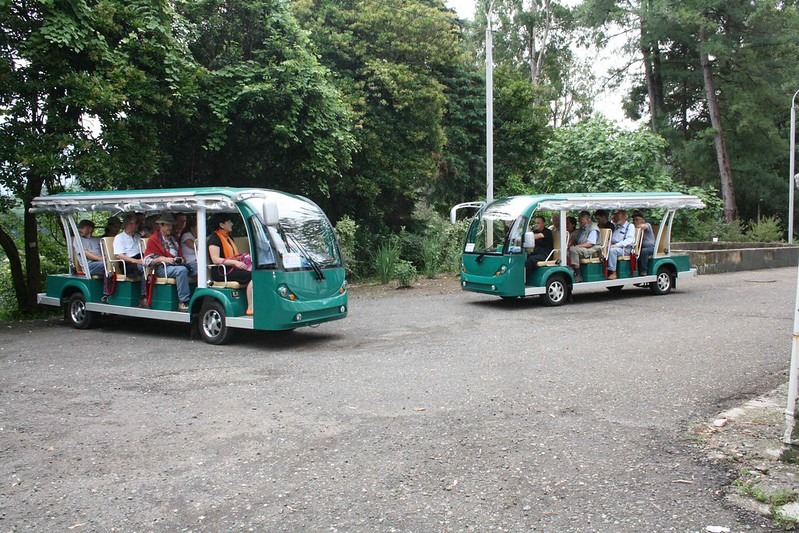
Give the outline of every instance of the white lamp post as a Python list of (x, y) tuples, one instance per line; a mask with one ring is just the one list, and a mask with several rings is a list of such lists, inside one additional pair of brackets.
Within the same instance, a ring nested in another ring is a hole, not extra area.
[(487, 22), (485, 39), (486, 53), (486, 203), (493, 202), (493, 41), (491, 11), (491, 3), (489, 2), (487, 13)]
[(788, 243), (793, 245), (793, 230), (794, 208), (794, 191), (796, 186), (795, 175), (795, 133), (796, 111), (795, 100), (799, 90), (793, 96), (791, 104), (790, 137), (789, 173), (789, 199), (788, 234)]

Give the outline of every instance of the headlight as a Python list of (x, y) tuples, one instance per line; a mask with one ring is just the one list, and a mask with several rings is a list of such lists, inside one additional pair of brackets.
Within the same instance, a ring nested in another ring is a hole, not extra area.
[(502, 265), (495, 273), (494, 275), (497, 276), (504, 274), (506, 271), (507, 273), (507, 267), (506, 265)]
[(345, 279), (342, 284), (339, 290), (339, 293), (342, 294), (346, 291), (348, 287), (348, 283), (346, 279)]
[(292, 293), (286, 285), (282, 285), (278, 286), (277, 291), (281, 297), (294, 301), (296, 299), (296, 295)]

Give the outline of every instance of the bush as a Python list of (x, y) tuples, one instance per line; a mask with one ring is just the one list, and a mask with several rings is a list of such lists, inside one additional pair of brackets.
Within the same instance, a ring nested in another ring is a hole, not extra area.
[(375, 270), (381, 283), (386, 285), (392, 279), (395, 267), (400, 257), (400, 247), (396, 236), (390, 236), (388, 240), (379, 246), (374, 259)]
[(416, 267), (411, 262), (404, 260), (396, 262), (394, 269), (394, 276), (397, 281), (400, 288), (409, 288), (418, 278), (418, 273)]
[(359, 262), (356, 258), (356, 242), (357, 231), (359, 227), (353, 219), (345, 215), (335, 224), (335, 230), (337, 234), (348, 277), (353, 277), (357, 269)]
[(775, 216), (773, 217), (764, 217), (757, 221), (753, 221), (745, 234), (747, 241), (756, 242), (777, 242), (782, 240), (783, 231), (781, 225), (781, 221)]
[(441, 267), (441, 258), (442, 254), (441, 237), (440, 233), (433, 233), (424, 237), (421, 242), (421, 253), (423, 269), (423, 273), (426, 277), (431, 278), (435, 277)]
[(698, 239), (701, 241), (710, 241), (714, 238), (718, 238), (719, 241), (726, 242), (742, 242), (748, 240), (745, 234), (745, 226), (741, 221), (735, 220), (731, 222), (727, 222), (721, 219), (708, 223), (705, 228), (705, 235)]

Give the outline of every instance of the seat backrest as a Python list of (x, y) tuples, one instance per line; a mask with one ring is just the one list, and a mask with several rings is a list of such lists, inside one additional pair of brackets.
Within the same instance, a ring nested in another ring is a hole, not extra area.
[(106, 272), (116, 271), (114, 263), (117, 259), (115, 254), (113, 245), (114, 237), (112, 236), (101, 237), (101, 251), (104, 263), (106, 268)]
[(641, 251), (644, 233), (644, 227), (637, 227), (636, 232), (635, 241), (633, 249), (636, 256), (640, 256), (640, 251)]
[(600, 228), (600, 242), (602, 257), (606, 258), (609, 256), (609, 252), (611, 241), (613, 231), (608, 228)]

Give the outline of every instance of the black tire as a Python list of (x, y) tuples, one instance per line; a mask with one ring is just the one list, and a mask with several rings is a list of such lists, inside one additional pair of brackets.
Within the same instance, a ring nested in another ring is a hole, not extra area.
[(66, 320), (76, 329), (87, 329), (93, 326), (97, 317), (96, 313), (86, 309), (86, 300), (82, 293), (78, 292), (71, 295), (68, 301), (65, 313)]
[(220, 301), (213, 298), (210, 298), (205, 300), (200, 312), (198, 327), (201, 338), (207, 343), (215, 345), (222, 345), (229, 341), (232, 331), (226, 324), (226, 313), (223, 305)]
[(670, 292), (674, 286), (674, 276), (670, 269), (664, 267), (660, 267), (657, 272), (655, 281), (650, 283), (649, 286), (650, 290), (653, 294), (660, 295), (666, 294)]
[(563, 304), (567, 301), (569, 295), (570, 287), (564, 276), (558, 275), (554, 275), (548, 279), (545, 289), (545, 293), (542, 296), (545, 305), (550, 306), (559, 306)]

